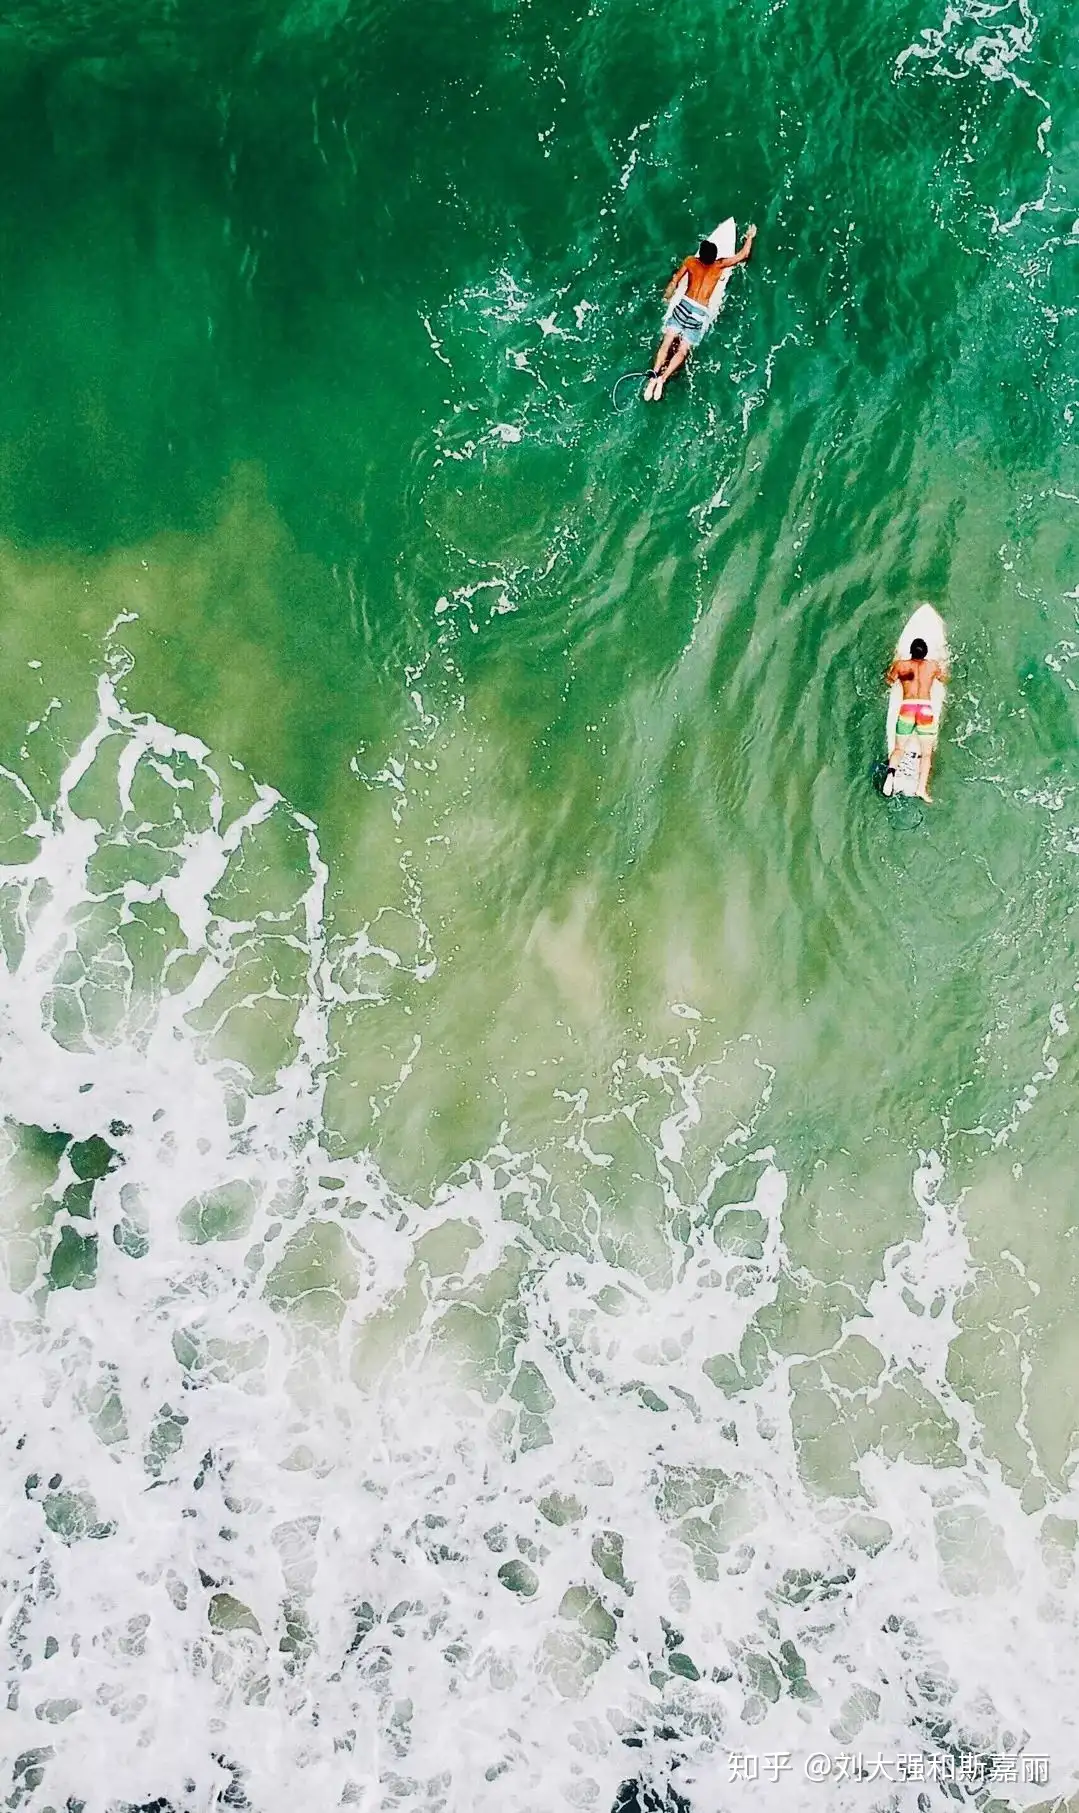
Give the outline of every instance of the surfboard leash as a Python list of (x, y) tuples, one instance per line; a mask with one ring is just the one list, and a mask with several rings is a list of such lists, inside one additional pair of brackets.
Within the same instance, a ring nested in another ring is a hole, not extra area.
[(617, 413), (624, 413), (631, 405), (629, 401), (620, 404), (617, 399), (620, 386), (631, 380), (641, 381), (648, 378), (651, 374), (650, 370), (624, 372), (616, 381), (611, 392), (612, 402)]

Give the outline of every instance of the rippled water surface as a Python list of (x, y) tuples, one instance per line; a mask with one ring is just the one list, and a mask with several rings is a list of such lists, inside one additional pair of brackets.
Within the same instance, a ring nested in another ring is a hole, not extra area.
[[(8, 1693), (0, 1797), (24, 1812), (550, 1812), (727, 1813), (765, 1791), (783, 1812), (1045, 1802), (1079, 1787), (1075, 1087), (1079, 521), (1075, 18), (1065, 5), (690, 0), (677, 14), (627, 5), (356, 0), (35, 4), (1, 21), (0, 588), (0, 1105), (4, 1520), (0, 1588)], [(931, 808), (877, 796), (886, 660), (919, 598), (946, 616), (955, 669)], [(617, 378), (647, 368), (669, 271), (725, 212), (760, 231), (713, 334), (657, 409)]]

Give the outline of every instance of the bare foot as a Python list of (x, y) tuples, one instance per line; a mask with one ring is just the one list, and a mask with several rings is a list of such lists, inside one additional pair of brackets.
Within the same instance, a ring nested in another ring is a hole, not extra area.
[(652, 388), (652, 396), (651, 400), (655, 402), (661, 400), (665, 381), (664, 377), (658, 377), (655, 381)]

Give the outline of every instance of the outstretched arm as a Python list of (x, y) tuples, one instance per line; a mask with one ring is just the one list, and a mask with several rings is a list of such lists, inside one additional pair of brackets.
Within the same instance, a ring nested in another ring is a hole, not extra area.
[(757, 230), (756, 225), (751, 225), (747, 230), (742, 246), (738, 253), (728, 260), (722, 261), (724, 266), (728, 268), (742, 264), (749, 259)]

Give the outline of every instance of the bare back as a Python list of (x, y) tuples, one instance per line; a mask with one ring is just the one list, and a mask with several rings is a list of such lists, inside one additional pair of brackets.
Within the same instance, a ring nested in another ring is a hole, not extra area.
[(901, 682), (903, 700), (929, 701), (931, 687), (934, 681), (946, 682), (948, 677), (947, 669), (942, 663), (930, 658), (900, 660), (893, 662), (886, 677), (888, 683)]
[(688, 279), (686, 293), (689, 299), (706, 306), (709, 302), (721, 278), (736, 261), (732, 259), (717, 259), (709, 265), (694, 255), (686, 259), (675, 275), (673, 282), (675, 286), (684, 275)]

